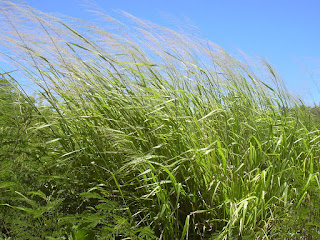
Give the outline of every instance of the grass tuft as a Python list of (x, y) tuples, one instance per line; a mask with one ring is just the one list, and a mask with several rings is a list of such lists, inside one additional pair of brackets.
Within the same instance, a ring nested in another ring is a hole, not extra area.
[[(299, 100), (290, 95), (274, 69), (267, 61), (259, 60), (250, 64), (235, 58), (215, 44), (188, 34), (182, 34), (136, 18), (128, 14), (124, 23), (106, 16), (107, 21), (101, 26), (75, 19), (54, 17), (23, 5), (4, 0), (0, 2), (2, 28), (0, 33), (1, 54), (15, 64), (20, 73), (37, 85), (38, 101), (27, 101), (33, 110), (23, 137), (34, 143), (19, 154), (11, 149), (12, 159), (6, 164), (12, 175), (5, 174), (0, 189), (11, 197), (0, 197), (1, 208), (5, 209), (2, 222), (2, 235), (16, 239), (113, 239), (290, 239), (302, 236), (318, 237), (319, 233), (319, 211), (316, 206), (319, 198), (319, 118)], [(23, 212), (20, 217), (22, 233), (12, 220), (19, 212)], [(28, 229), (28, 221), (37, 222), (37, 232), (31, 233)], [(18, 175), (16, 161), (25, 169), (26, 176)], [(9, 129), (1, 126), (1, 133)], [(3, 73), (8, 79), (11, 73)]]

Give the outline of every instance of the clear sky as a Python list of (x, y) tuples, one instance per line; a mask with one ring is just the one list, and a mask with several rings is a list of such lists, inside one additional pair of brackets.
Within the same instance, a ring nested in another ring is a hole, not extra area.
[[(239, 49), (250, 56), (258, 55), (264, 57), (273, 64), (284, 80), (289, 90), (303, 97), (308, 104), (320, 103), (320, 95), (316, 83), (320, 89), (320, 0), (210, 0), (160, 0), (156, 1), (148, 0), (96, 0), (95, 2), (109, 14), (113, 15), (114, 10), (123, 10), (137, 17), (148, 20), (160, 25), (168, 27), (172, 26), (176, 18), (182, 25), (185, 18), (189, 19), (199, 28), (206, 38), (224, 48), (232, 54), (236, 54)], [(81, 0), (24, 0), (27, 4), (40, 10), (51, 13), (61, 13), (70, 16), (93, 20), (94, 16), (85, 11), (89, 7)]]

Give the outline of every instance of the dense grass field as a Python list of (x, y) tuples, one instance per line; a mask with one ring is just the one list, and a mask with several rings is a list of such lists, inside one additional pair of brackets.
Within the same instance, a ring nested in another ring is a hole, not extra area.
[[(0, 0), (0, 41), (1, 57), (14, 65), (15, 69), (0, 69), (0, 239), (70, 239), (74, 240), (109, 239), (161, 239), (165, 240), (190, 239), (320, 239), (319, 183), (320, 139), (319, 130), (320, 124), (319, 109), (305, 106), (302, 101), (290, 95), (273, 67), (262, 59), (251, 60), (235, 58), (216, 45), (191, 33), (179, 33), (136, 18), (124, 13), (122, 22), (102, 14), (99, 24), (64, 17), (57, 18), (11, 1)], [(25, 88), (18, 84), (30, 80), (36, 90), (31, 94), (25, 93)]]

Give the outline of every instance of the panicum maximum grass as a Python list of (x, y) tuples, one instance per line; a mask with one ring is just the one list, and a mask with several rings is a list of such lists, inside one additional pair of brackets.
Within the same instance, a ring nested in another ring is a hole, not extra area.
[[(293, 238), (304, 219), (291, 220), (299, 214), (299, 209), (308, 209), (310, 235), (318, 233), (319, 214), (314, 206), (319, 196), (319, 123), (301, 102), (290, 96), (273, 67), (267, 61), (246, 62), (235, 58), (211, 42), (186, 33), (182, 34), (126, 14), (125, 24), (108, 16), (101, 15), (105, 20), (101, 26), (75, 19), (58, 19), (23, 5), (1, 0), (0, 44), (9, 50), (1, 53), (14, 63), (22, 74), (37, 85), (44, 104), (38, 107), (41, 117), (30, 130), (45, 132), (50, 156), (41, 160), (51, 171), (69, 181), (69, 185), (57, 185), (58, 190), (73, 189), (74, 204), (60, 212), (60, 216), (88, 211), (93, 214), (103, 202), (126, 219), (128, 230), (149, 226), (154, 237), (165, 240), (176, 239), (264, 239), (285, 238), (279, 226), (286, 228)], [(111, 220), (105, 219), (92, 227), (96, 238), (103, 239), (103, 234)], [(43, 108), (51, 109), (50, 115), (41, 113)], [(82, 197), (88, 197), (83, 203), (76, 201)], [(61, 199), (71, 198), (60, 194)], [(123, 231), (121, 237), (129, 236)]]

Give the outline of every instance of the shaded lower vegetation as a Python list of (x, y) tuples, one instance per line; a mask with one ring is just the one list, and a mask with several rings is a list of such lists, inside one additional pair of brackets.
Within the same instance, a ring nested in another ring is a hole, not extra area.
[(111, 22), (120, 29), (118, 33), (91, 25), (84, 26), (77, 22), (68, 23), (36, 11), (26, 11), (27, 6), (14, 4), (10, 1), (0, 1), (4, 26), (1, 32), (1, 43), (14, 50), (9, 56), (20, 72), (38, 86), (39, 91), (29, 98), (18, 86), (12, 73), (3, 71), (0, 87), (0, 180), (0, 238), (5, 239), (263, 239), (318, 239), (320, 234), (319, 149), (319, 109), (307, 107), (289, 95), (272, 67), (264, 60), (256, 68), (232, 57), (220, 48), (200, 39), (179, 34), (167, 29), (129, 17), (135, 25), (125, 28), (118, 21)]

